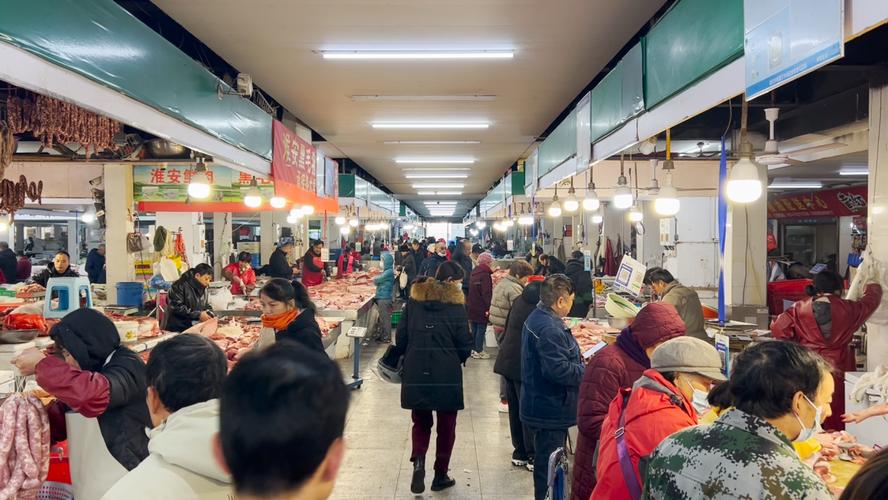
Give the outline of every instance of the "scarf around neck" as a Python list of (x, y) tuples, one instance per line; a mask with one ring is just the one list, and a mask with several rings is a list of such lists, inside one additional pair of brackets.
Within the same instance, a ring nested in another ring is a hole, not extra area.
[(276, 315), (263, 315), (261, 316), (263, 327), (273, 328), (276, 332), (285, 330), (294, 319), (299, 315), (300, 311), (297, 309), (293, 309)]
[(621, 349), (632, 359), (646, 369), (650, 369), (650, 360), (645, 351), (639, 344), (631, 331), (631, 327), (626, 327), (617, 338), (616, 345)]

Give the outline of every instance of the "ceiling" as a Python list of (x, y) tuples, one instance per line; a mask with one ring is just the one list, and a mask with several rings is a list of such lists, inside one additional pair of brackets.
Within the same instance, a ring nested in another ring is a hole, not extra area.
[[(806, 162), (799, 162), (787, 167), (769, 170), (768, 175), (770, 182), (786, 179), (796, 181), (820, 181), (824, 188), (837, 187), (852, 185), (866, 185), (868, 176), (840, 176), (839, 171), (843, 169), (866, 170), (868, 165), (868, 151), (862, 151)], [(801, 191), (811, 191), (811, 189), (804, 189)]]
[[(626, 44), (663, 5), (663, 0), (456, 0), (452, 1), (400, 0), (381, 2), (333, 0), (247, 2), (231, 0), (154, 0), (155, 4), (239, 70), (250, 74), (256, 83), (329, 142), (321, 147), (327, 155), (351, 158), (424, 216), (423, 199), (404, 176), (403, 167), (420, 168), (432, 165), (399, 165), (394, 158), (438, 157), (475, 159), (475, 164), (459, 165), (468, 178), (446, 181), (465, 184), (461, 195), (437, 198), (446, 201), (459, 200), (454, 216), (461, 217), (509, 168), (618, 51)], [(317, 51), (358, 49), (515, 50), (515, 59), (471, 61), (325, 61)], [(459, 121), (489, 121), (487, 130), (376, 130), (369, 124), (374, 121)], [(413, 96), (493, 95), (493, 100), (443, 101), (364, 101), (351, 98), (356, 95)], [(384, 144), (388, 141), (481, 141), (476, 144)]]

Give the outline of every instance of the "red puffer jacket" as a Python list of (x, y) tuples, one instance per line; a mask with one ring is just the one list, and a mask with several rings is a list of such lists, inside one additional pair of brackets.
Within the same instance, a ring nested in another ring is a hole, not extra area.
[(798, 301), (789, 309), (777, 317), (771, 327), (774, 338), (792, 340), (818, 353), (830, 362), (834, 369), (835, 390), (831, 404), (832, 414), (823, 424), (824, 429), (839, 430), (845, 429), (840, 417), (844, 412), (844, 372), (856, 368), (850, 345), (853, 335), (880, 305), (883, 290), (879, 284), (868, 284), (865, 290), (864, 296), (857, 301), (846, 300), (834, 295), (829, 296), (830, 305), (831, 331), (829, 338), (825, 338), (814, 316), (813, 298)]
[(639, 461), (648, 456), (667, 437), (677, 431), (697, 424), (697, 416), (686, 396), (654, 369), (648, 369), (630, 390), (624, 389), (612, 401), (602, 426), (598, 460), (596, 469), (597, 483), (590, 499), (631, 499), (622, 471), (618, 456), (615, 434), (623, 406), (623, 391), (630, 393), (624, 416), (624, 436), (630, 461), (640, 486), (644, 484), (639, 473)]
[[(610, 345), (594, 355), (585, 369), (584, 378), (579, 391), (578, 414), (577, 422), (579, 431), (575, 459), (571, 497), (575, 500), (588, 500), (596, 481), (594, 457), (602, 425), (612, 401), (621, 388), (630, 388), (649, 366), (649, 361), (645, 355), (641, 361), (631, 357), (627, 352), (617, 345)], [(685, 326), (673, 305), (659, 302), (649, 304), (643, 308), (630, 326), (624, 332), (629, 330), (642, 350), (685, 333)]]

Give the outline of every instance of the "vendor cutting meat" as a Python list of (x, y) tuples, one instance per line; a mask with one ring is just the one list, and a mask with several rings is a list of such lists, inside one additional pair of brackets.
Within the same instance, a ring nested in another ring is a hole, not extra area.
[(148, 456), (148, 438), (144, 430), (152, 425), (146, 403), (146, 366), (137, 354), (121, 346), (118, 331), (109, 318), (92, 309), (79, 309), (65, 316), (51, 331), (50, 336), (55, 343), (53, 356), (34, 348), (25, 351), (13, 362), (22, 375), (35, 375), (39, 386), (57, 399), (48, 406), (53, 443), (68, 439), (70, 463), (75, 498), (98, 499), (118, 480)]
[(70, 266), (70, 256), (66, 251), (60, 250), (55, 255), (52, 262), (42, 271), (31, 278), (30, 283), (38, 285), (45, 289), (50, 278), (67, 277), (78, 277), (79, 273)]
[(234, 295), (248, 295), (256, 288), (256, 275), (251, 264), (252, 260), (252, 256), (249, 252), (243, 251), (238, 254), (237, 262), (227, 265), (222, 271), (222, 276), (231, 282), (231, 293)]
[(180, 332), (185, 331), (196, 323), (207, 321), (214, 316), (208, 300), (207, 288), (213, 279), (213, 269), (208, 264), (202, 263), (185, 272), (172, 286), (168, 298), (168, 311), (165, 330)]
[(263, 268), (262, 272), (273, 278), (277, 278), (292, 279), (294, 274), (293, 268), (289, 262), (288, 255), (294, 250), (294, 242), (292, 237), (282, 237), (279, 242), (277, 247), (270, 256), (268, 265)]
[(879, 306), (883, 291), (881, 286), (874, 282), (867, 284), (864, 295), (858, 301), (846, 300), (840, 297), (845, 286), (841, 276), (832, 271), (826, 270), (815, 274), (813, 284), (806, 287), (806, 293), (811, 297), (797, 302), (778, 316), (770, 328), (775, 338), (792, 340), (815, 351), (831, 363), (835, 382), (835, 392), (832, 402), (832, 416), (824, 422), (824, 428), (832, 430), (843, 430), (844, 424), (839, 418), (844, 412), (844, 372), (855, 368), (854, 356), (849, 346), (854, 334), (875, 311)]
[(316, 240), (312, 242), (310, 247), (302, 259), (302, 283), (307, 287), (316, 286), (322, 284), (324, 277), (324, 263), (321, 259), (321, 253), (324, 246), (324, 242), (320, 240)]

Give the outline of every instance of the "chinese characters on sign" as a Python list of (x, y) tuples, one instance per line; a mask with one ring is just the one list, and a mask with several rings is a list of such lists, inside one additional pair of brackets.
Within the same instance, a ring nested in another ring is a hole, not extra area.
[(275, 121), (273, 125), (273, 140), (274, 152), (272, 164), (272, 172), (274, 179), (293, 185), (309, 193), (316, 193), (316, 181), (317, 153), (313, 146), (299, 137), (280, 122)]
[(776, 197), (768, 203), (768, 218), (775, 219), (817, 217), (833, 217), (865, 215), (867, 210), (867, 186), (862, 186), (798, 194), (789, 194)]
[[(178, 166), (140, 165), (133, 168), (134, 200), (138, 202), (164, 202), (179, 203), (189, 201), (187, 188), (195, 172), (193, 167), (185, 165)], [(251, 175), (220, 166), (208, 166), (207, 176), (212, 188), (211, 195), (207, 202), (222, 202), (241, 203), (245, 194), (248, 189), (253, 178)], [(256, 178), (263, 197), (269, 197), (273, 195), (273, 184), (270, 180)]]

